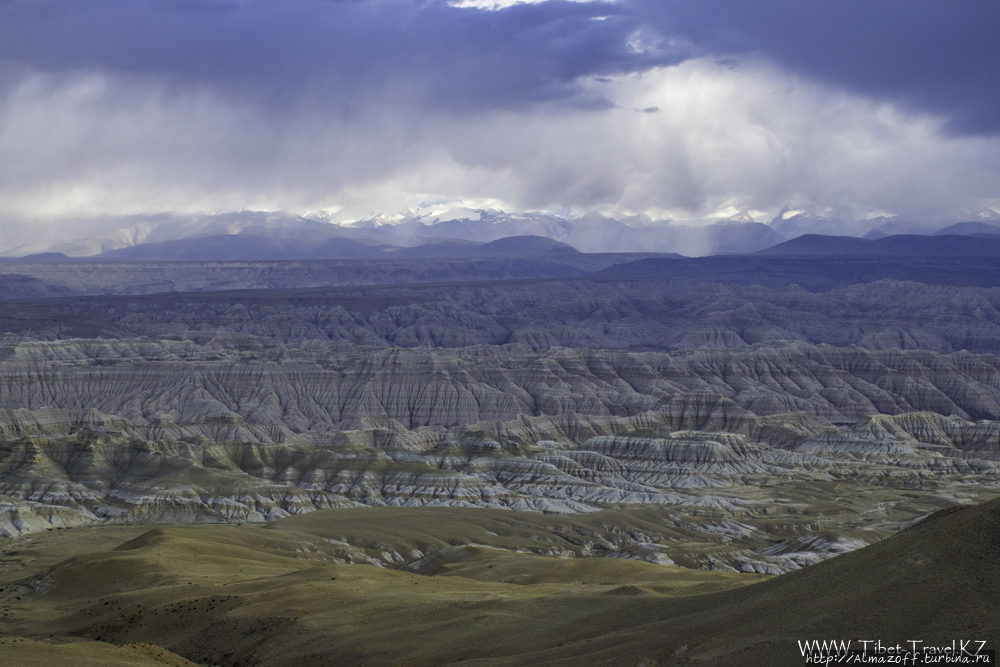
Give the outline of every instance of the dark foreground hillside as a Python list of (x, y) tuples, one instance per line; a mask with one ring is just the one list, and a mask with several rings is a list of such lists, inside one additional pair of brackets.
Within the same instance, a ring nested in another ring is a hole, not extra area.
[[(798, 639), (871, 639), (893, 644), (916, 638), (939, 646), (957, 639), (986, 640), (992, 649), (1000, 632), (998, 557), (1000, 542), (1000, 500), (981, 505), (944, 510), (880, 543), (765, 582), (758, 576), (694, 570), (618, 559), (558, 557), (578, 536), (609, 538), (628, 521), (625, 513), (563, 519), (494, 510), (380, 508), (313, 512), (259, 527), (209, 526), (86, 529), (40, 536), (32, 543), (5, 547), (0, 658), (6, 664), (58, 665), (159, 664), (187, 665), (178, 655), (201, 664), (234, 665), (713, 665), (799, 665)], [(426, 554), (408, 565), (384, 568), (349, 563), (377, 550), (406, 560), (411, 551)], [(552, 555), (537, 555), (543, 545)]]
[[(719, 665), (757, 665), (796, 664), (798, 639), (881, 639), (884, 644), (905, 644), (906, 640), (921, 639), (928, 645), (948, 645), (953, 640), (985, 640), (989, 649), (996, 649), (1000, 630), (1000, 611), (995, 604), (1000, 596), (1000, 502), (992, 501), (975, 507), (957, 507), (940, 511), (912, 527), (877, 544), (751, 587), (699, 599), (680, 605), (676, 617), (658, 623), (664, 634), (706, 638), (688, 650), (692, 655), (707, 658), (715, 654)], [(649, 637), (655, 626), (629, 631), (652, 648), (659, 641)]]

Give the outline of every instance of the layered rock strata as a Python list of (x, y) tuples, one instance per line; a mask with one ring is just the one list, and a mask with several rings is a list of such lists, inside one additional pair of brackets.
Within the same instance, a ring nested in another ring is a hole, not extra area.
[[(326, 443), (219, 441), (200, 436), (152, 441), (141, 438), (144, 428), (92, 411), (76, 415), (43, 411), (37, 415), (24, 410), (7, 415), (5, 440), (0, 446), (0, 528), (6, 535), (97, 522), (260, 522), (325, 508), (390, 505), (500, 508), (562, 514), (584, 513), (610, 507), (656, 507), (668, 512), (675, 524), (700, 537), (675, 546), (649, 537), (621, 557), (745, 571), (774, 572), (801, 566), (879, 537), (937, 506), (1000, 493), (1000, 422), (975, 422), (927, 413), (872, 417), (860, 424), (841, 428), (817, 419), (796, 421), (797, 414), (758, 419), (748, 413), (736, 427), (748, 433), (671, 430), (671, 415), (653, 412), (643, 415), (644, 429), (619, 435), (593, 435), (576, 444), (557, 419), (536, 418), (535, 429), (523, 428), (525, 417), (491, 427), (487, 424), (410, 431), (386, 422), (336, 434)], [(590, 422), (577, 416), (575, 435), (627, 429), (628, 418)], [(532, 442), (529, 433), (547, 432), (554, 438)], [(495, 433), (520, 434), (516, 440)]]
[[(90, 409), (129, 420), (147, 439), (200, 435), (216, 440), (243, 439), (270, 442), (347, 430), (367, 418), (388, 417), (409, 430), (425, 427), (449, 427), (528, 416), (579, 415), (633, 418), (652, 410), (672, 415), (672, 428), (718, 429), (745, 416), (800, 412), (838, 422), (852, 422), (866, 415), (927, 411), (969, 419), (1000, 418), (1000, 358), (966, 353), (942, 355), (924, 351), (879, 350), (791, 344), (738, 350), (693, 350), (669, 354), (560, 349), (534, 352), (522, 346), (485, 346), (461, 349), (384, 349), (310, 341), (296, 346), (245, 336), (216, 338), (201, 342), (140, 339), (15, 342), (0, 348), (0, 404), (9, 409), (57, 407), (83, 411)], [(17, 419), (8, 413), (9, 428), (17, 433)]]

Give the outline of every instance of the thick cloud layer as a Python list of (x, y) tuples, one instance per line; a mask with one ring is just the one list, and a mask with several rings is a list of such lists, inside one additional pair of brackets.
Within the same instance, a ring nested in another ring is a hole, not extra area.
[(794, 0), (701, 0), (694, 2), (653, 0), (627, 3), (642, 19), (669, 35), (682, 36), (702, 53), (741, 55), (751, 53), (768, 59), (783, 69), (861, 94), (901, 105), (911, 110), (941, 114), (947, 119), (949, 130), (957, 133), (992, 134), (1000, 133), (1000, 87), (996, 86), (1000, 47), (995, 31), (1000, 24), (1000, 3), (989, 0), (942, 2), (931, 0), (820, 0), (805, 2)]
[(735, 208), (767, 213), (790, 201), (867, 213), (914, 214), (995, 203), (1000, 197), (1000, 89), (990, 83), (1000, 47), (987, 33), (997, 23), (997, 3), (977, 0), (962, 3), (762, 0), (571, 2), (448, 2), (428, 0), (30, 0), (0, 0), (0, 214), (17, 217), (256, 208), (371, 210), (404, 206), (421, 197), (441, 197), (519, 208), (645, 212), (678, 218), (710, 217)]
[(428, 0), (90, 0), (6, 0), (0, 3), (0, 60), (43, 71), (89, 70), (160, 75), (180, 83), (203, 83), (277, 101), (324, 94), (342, 100), (391, 86), (396, 93), (461, 108), (498, 106), (578, 96), (580, 77), (641, 71), (696, 55), (761, 56), (792, 72), (841, 85), (856, 92), (947, 115), (957, 131), (1000, 132), (1000, 96), (995, 73), (1000, 51), (995, 31), (1000, 22), (1000, 4), (990, 0), (945, 3), (933, 0), (820, 0), (814, 3), (797, 0), (699, 0), (625, 0), (618, 2), (479, 3), (502, 11), (480, 11), (475, 5)]
[[(179, 84), (200, 84), (279, 107), (317, 98), (348, 114), (358, 98), (390, 93), (408, 101), (462, 112), (579, 96), (579, 77), (641, 70), (665, 61), (662, 53), (652, 56), (627, 48), (628, 35), (635, 30), (637, 17), (618, 14), (618, 7), (601, 3), (548, 2), (515, 6), (496, 12), (409, 0), (293, 0), (289, 2), (208, 0), (199, 1), (103, 0), (82, 3), (72, 0), (33, 0), (29, 2), (7, 2), (0, 15), (0, 59), (43, 71), (75, 71), (151, 75)], [(610, 20), (594, 20), (611, 12)]]

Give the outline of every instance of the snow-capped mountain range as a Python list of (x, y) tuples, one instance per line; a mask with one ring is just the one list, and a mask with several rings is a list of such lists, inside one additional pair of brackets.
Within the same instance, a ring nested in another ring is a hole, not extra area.
[(823, 217), (788, 205), (766, 224), (754, 220), (746, 211), (708, 225), (684, 225), (637, 216), (614, 218), (592, 213), (579, 217), (565, 217), (543, 212), (512, 213), (490, 208), (447, 207), (415, 209), (394, 213), (376, 212), (359, 219), (344, 221), (328, 214), (298, 215), (279, 212), (242, 211), (219, 214), (178, 215), (166, 213), (110, 219), (106, 231), (82, 237), (39, 241), (8, 249), (0, 255), (13, 258), (43, 253), (60, 253), (70, 257), (98, 257), (110, 259), (202, 259), (210, 247), (213, 259), (282, 258), (342, 258), (475, 255), (477, 246), (510, 237), (526, 237), (555, 241), (556, 245), (525, 241), (502, 246), (512, 251), (523, 248), (527, 253), (560, 251), (563, 244), (581, 252), (656, 252), (695, 256), (758, 251), (807, 233), (873, 238), (902, 233), (932, 234), (947, 223), (975, 223), (981, 226), (951, 233), (1000, 232), (1000, 215), (994, 211), (958, 214), (951, 220), (927, 222), (884, 216), (858, 220), (842, 216)]

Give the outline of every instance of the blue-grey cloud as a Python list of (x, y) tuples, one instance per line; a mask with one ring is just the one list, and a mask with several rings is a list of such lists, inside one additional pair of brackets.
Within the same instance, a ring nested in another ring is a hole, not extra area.
[(1000, 87), (996, 86), (1000, 47), (995, 31), (1000, 24), (1000, 4), (992, 0), (964, 0), (960, 2), (941, 2), (937, 0), (754, 0), (700, 0), (696, 2), (627, 0), (629, 11), (667, 34), (682, 37), (698, 52), (732, 56), (759, 55), (792, 72), (914, 110), (945, 116), (950, 130), (957, 133), (1000, 133)]
[(1000, 136), (1000, 116), (991, 68), (998, 46), (986, 36), (997, 9), (978, 0), (957, 3), (770, 0), (632, 0), (580, 2), (534, 0), (493, 11), (455, 6), (441, 0), (0, 0), (0, 211), (21, 216), (276, 208), (307, 210), (344, 207), (362, 214), (427, 196), (514, 207), (639, 212), (694, 220), (745, 209), (775, 212), (790, 201), (822, 210), (851, 206), (861, 215), (996, 206), (1000, 198)]
[(376, 0), (372, 1), (292, 0), (287, 2), (214, 0), (97, 0), (86, 2), (70, 0), (9, 0), (0, 5), (0, 59), (40, 71), (89, 70), (152, 76), (183, 83), (201, 83), (232, 93), (266, 99), (271, 104), (298, 104), (305, 98), (336, 102), (338, 109), (350, 110), (352, 100), (373, 95), (396, 95), (406, 100), (465, 110), (563, 99), (600, 106), (600, 101), (581, 96), (580, 77), (642, 70), (665, 61), (663, 54), (638, 54), (626, 46), (636, 19), (614, 4), (561, 2), (520, 5), (496, 12), (457, 8), (440, 1)]
[[(583, 93), (581, 78), (642, 71), (696, 56), (764, 58), (789, 71), (913, 109), (943, 115), (954, 132), (993, 133), (1000, 131), (1000, 89), (995, 85), (1000, 43), (993, 34), (1000, 21), (1000, 3), (990, 0), (943, 2), (936, 0), (755, 0), (630, 0), (583, 3), (553, 0), (490, 11), (455, 7), (442, 0), (3, 0), (0, 4), (0, 60), (41, 71), (91, 70), (156, 76), (186, 84), (195, 82), (280, 105), (318, 99), (348, 114), (357, 99), (377, 95), (463, 111), (557, 100), (600, 107), (605, 101)], [(636, 35), (652, 46), (635, 49)]]

